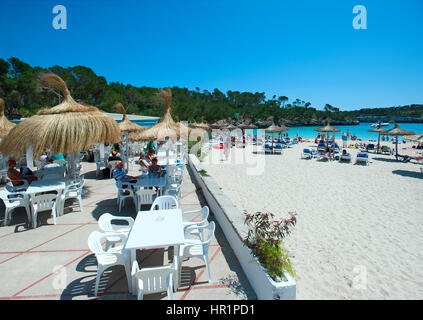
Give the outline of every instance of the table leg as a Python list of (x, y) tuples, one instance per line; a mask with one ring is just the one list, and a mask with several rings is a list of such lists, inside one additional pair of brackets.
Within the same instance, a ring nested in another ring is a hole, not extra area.
[(173, 262), (175, 266), (176, 270), (176, 274), (174, 278), (174, 284), (173, 288), (174, 292), (176, 292), (180, 285), (181, 271), (181, 266), (179, 254), (179, 245), (175, 245), (174, 248), (174, 255)]

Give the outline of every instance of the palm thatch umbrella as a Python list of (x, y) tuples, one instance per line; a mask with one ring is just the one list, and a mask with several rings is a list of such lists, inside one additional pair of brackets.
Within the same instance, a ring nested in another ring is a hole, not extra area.
[(423, 143), (423, 133), (419, 133), (421, 134), (409, 135), (407, 135), (403, 136), (403, 139), (412, 141), (420, 143)]
[[(314, 129), (314, 131), (325, 133), (333, 132), (333, 133), (335, 137), (335, 132), (341, 132), (341, 130), (337, 129), (334, 127), (330, 126), (330, 119), (325, 119), (327, 120), (323, 122), (327, 124), (319, 128)], [(328, 142), (329, 138), (327, 134), (327, 136), (326, 139), (328, 144)], [(334, 141), (335, 143), (335, 138)]]
[(132, 122), (127, 118), (126, 111), (122, 103), (119, 102), (115, 104), (115, 106), (116, 110), (122, 113), (123, 115), (122, 121), (118, 124), (121, 131), (123, 135), (123, 139), (125, 144), (125, 162), (127, 170), (129, 169), (128, 154), (128, 144), (127, 137), (129, 133), (134, 132), (139, 132), (148, 129), (148, 127), (140, 126)]
[(242, 130), (243, 142), (244, 142), (243, 147), (244, 149), (245, 147), (245, 129), (257, 129), (258, 127), (253, 124), (247, 123), (242, 123), (237, 126), (237, 127)]
[(272, 153), (273, 151), (274, 142), (273, 135), (275, 133), (281, 133), (283, 129), (280, 127), (274, 124), (274, 122), (273, 121), (272, 125), (265, 129), (263, 130), (267, 133), (272, 133)]
[(214, 123), (209, 125), (210, 128), (215, 129), (220, 129), (224, 127), (225, 125), (220, 124), (216, 122)]
[(134, 123), (129, 120), (126, 114), (126, 111), (122, 103), (119, 102), (115, 104), (115, 108), (120, 112), (124, 115), (123, 116), (122, 121), (118, 124), (120, 129), (123, 133), (127, 133), (141, 131), (148, 129), (148, 127), (141, 126)]
[(163, 141), (167, 138), (174, 138), (179, 139), (181, 135), (181, 129), (185, 129), (186, 127), (179, 124), (174, 121), (171, 115), (171, 108), (172, 94), (170, 88), (160, 89), (157, 95), (164, 101), (165, 105), (165, 113), (161, 118), (158, 123), (147, 129), (140, 132), (132, 133), (127, 137), (131, 141), (156, 141), (154, 140)]
[(392, 120), (388, 122), (394, 124), (395, 127), (389, 130), (385, 133), (385, 135), (394, 136), (396, 137), (396, 154), (395, 156), (397, 160), (398, 158), (398, 136), (413, 135), (417, 134), (416, 133), (412, 131), (407, 130), (400, 128), (396, 122)]
[(192, 127), (202, 129), (209, 130), (210, 128), (210, 127), (207, 123), (201, 122), (203, 123), (196, 123), (192, 124)]
[(380, 124), (379, 124), (377, 128), (369, 130), (367, 131), (369, 132), (373, 132), (378, 133), (378, 140), (377, 149), (377, 153), (379, 153), (380, 141), (380, 136), (382, 135), (386, 135), (387, 130), (382, 128)]
[(4, 138), (9, 132), (16, 124), (13, 123), (8, 120), (4, 114), (5, 104), (4, 100), (1, 97), (0, 100), (0, 139)]
[(91, 106), (86, 106), (76, 102), (72, 97), (64, 81), (58, 76), (51, 73), (42, 75), (41, 80), (43, 87), (59, 89), (64, 97), (63, 101), (58, 105), (54, 107), (41, 109), (36, 114), (17, 124), (2, 141), (0, 145), (0, 151), (5, 155), (10, 157), (19, 158), (27, 148), (32, 147), (33, 155), (37, 157), (41, 156), (45, 151), (48, 148), (52, 154), (62, 153), (69, 154), (87, 150), (95, 144), (104, 143), (114, 143), (120, 140), (121, 135), (121, 131), (115, 120), (105, 114), (95, 107)]

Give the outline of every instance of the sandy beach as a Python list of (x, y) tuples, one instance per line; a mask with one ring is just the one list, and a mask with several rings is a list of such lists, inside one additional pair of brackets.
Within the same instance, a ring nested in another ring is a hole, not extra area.
[[(283, 151), (283, 155), (264, 155), (262, 146), (249, 146), (245, 149), (233, 147), (228, 161), (224, 161), (223, 150), (212, 149), (202, 162), (207, 173), (212, 176), (240, 210), (273, 212), (278, 218), (287, 217), (293, 210), (297, 215), (297, 224), (291, 235), (285, 239), (286, 246), (294, 256), (293, 261), (297, 276), (297, 299), (423, 299), (423, 293), (423, 207), (423, 174), (420, 170), (422, 164), (397, 162), (394, 156), (369, 152), (370, 162), (368, 166), (354, 164), (357, 150), (349, 149), (353, 156), (353, 163), (343, 163), (301, 159), (302, 148), (315, 146), (315, 143), (301, 143)], [(399, 146), (400, 154), (418, 155), (408, 148), (414, 144), (410, 142)]]

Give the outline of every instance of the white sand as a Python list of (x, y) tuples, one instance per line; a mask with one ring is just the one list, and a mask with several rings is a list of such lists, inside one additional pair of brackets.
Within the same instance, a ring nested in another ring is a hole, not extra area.
[[(203, 160), (203, 165), (209, 175), (213, 177), (240, 210), (246, 209), (251, 212), (268, 210), (280, 218), (288, 216), (287, 212), (295, 211), (297, 215), (297, 224), (292, 233), (285, 241), (287, 247), (295, 257), (293, 261), (297, 276), (297, 299), (423, 299), (423, 175), (420, 164), (398, 162), (391, 156), (370, 153), (370, 166), (354, 165), (356, 150), (351, 150), (354, 163), (324, 162), (300, 159), (302, 148), (313, 145), (309, 143), (302, 143), (292, 148), (284, 150), (283, 156), (254, 154), (254, 147), (250, 146), (245, 149), (232, 148), (230, 161), (219, 161), (223, 156), (223, 150), (214, 150)], [(263, 173), (256, 175), (250, 175), (252, 166), (242, 162), (243, 154), (264, 162)], [(415, 153), (400, 148), (400, 153)], [(216, 164), (209, 163), (212, 158), (217, 158)], [(257, 151), (261, 152), (263, 147), (259, 146)]]

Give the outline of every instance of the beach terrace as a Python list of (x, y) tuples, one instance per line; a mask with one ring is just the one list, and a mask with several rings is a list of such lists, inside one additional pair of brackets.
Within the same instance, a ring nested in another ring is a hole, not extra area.
[[(98, 266), (95, 254), (88, 247), (88, 237), (94, 231), (100, 231), (98, 220), (106, 212), (116, 216), (136, 218), (137, 214), (133, 201), (127, 200), (120, 213), (116, 200), (117, 192), (115, 180), (96, 175), (96, 162), (83, 162), (81, 172), (85, 179), (82, 200), (82, 212), (76, 200), (66, 200), (64, 214), (53, 224), (51, 210), (39, 213), (39, 224), (36, 229), (28, 228), (26, 212), (23, 207), (17, 208), (12, 212), (10, 221), (4, 226), (5, 203), (0, 202), (0, 240), (1, 244), (0, 257), (0, 280), (3, 284), (0, 289), (0, 300), (30, 300), (37, 299), (60, 300), (90, 300), (94, 299), (135, 300), (137, 296), (129, 292), (124, 266), (113, 266), (106, 270), (101, 277), (97, 296), (93, 296)], [(174, 300), (235, 300), (256, 299), (255, 294), (220, 228), (217, 224), (215, 232), (210, 244), (209, 255), (211, 281), (209, 283), (203, 260), (193, 258), (182, 262), (180, 285), (173, 294)], [(197, 210), (206, 205), (200, 190), (192, 183), (190, 170), (184, 170), (180, 196), (180, 206), (183, 212)], [(147, 267), (168, 265), (173, 259), (173, 247), (159, 247), (136, 251), (136, 260), (140, 267)], [(145, 295), (143, 299), (167, 299), (166, 291), (162, 293)], [(139, 165), (132, 165), (128, 174), (140, 175)], [(212, 211), (208, 218), (210, 222), (214, 220)], [(149, 210), (147, 205), (141, 209)]]

